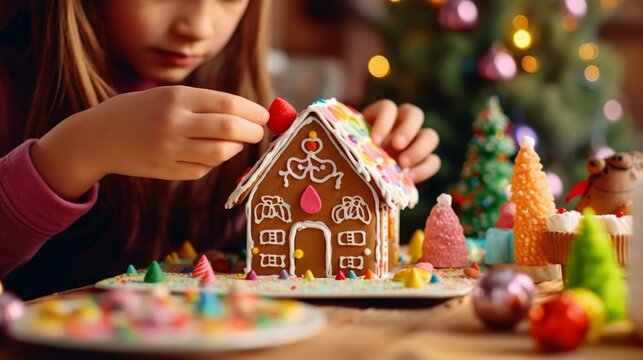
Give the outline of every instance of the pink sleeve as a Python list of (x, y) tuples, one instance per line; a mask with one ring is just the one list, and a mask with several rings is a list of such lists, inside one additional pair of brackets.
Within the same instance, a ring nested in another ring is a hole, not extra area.
[(29, 260), (49, 238), (65, 229), (88, 211), (95, 204), (98, 191), (98, 183), (84, 196), (81, 203), (72, 203), (61, 198), (50, 189), (39, 175), (30, 158), (30, 147), (36, 140), (32, 139), (26, 141), (5, 156), (0, 158), (0, 277), (3, 277), (21, 264)]

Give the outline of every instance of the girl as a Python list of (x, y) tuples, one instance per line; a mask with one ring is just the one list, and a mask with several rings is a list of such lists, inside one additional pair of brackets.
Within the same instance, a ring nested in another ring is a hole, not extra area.
[[(243, 210), (223, 211), (223, 204), (242, 171), (257, 160), (268, 114), (264, 106), (272, 100), (264, 64), (267, 5), (265, 0), (112, 0), (104, 2), (75, 0), (33, 1), (0, 4), (0, 263), (0, 274), (6, 286), (26, 298), (83, 285), (122, 272), (129, 263), (142, 267), (190, 238), (197, 249), (218, 248), (236, 250), (243, 246), (245, 224)], [(363, 113), (373, 125), (373, 138), (397, 153), (399, 162), (410, 169), (417, 182), (429, 177), (439, 169), (439, 158), (431, 154), (439, 140), (434, 130), (422, 129), (423, 113), (412, 105), (397, 106), (386, 99), (368, 106)]]

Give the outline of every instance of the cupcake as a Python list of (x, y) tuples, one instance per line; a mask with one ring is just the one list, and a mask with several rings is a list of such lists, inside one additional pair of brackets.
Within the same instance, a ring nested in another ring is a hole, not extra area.
[[(555, 214), (551, 215), (546, 218), (547, 231), (543, 235), (543, 248), (548, 261), (551, 263), (565, 265), (567, 264), (567, 259), (573, 239), (578, 235), (578, 228), (582, 215), (576, 211), (567, 211), (561, 209)], [(620, 214), (615, 215), (611, 214), (607, 215), (596, 215), (596, 217), (602, 221), (605, 226), (606, 232), (611, 236), (617, 262), (622, 266), (627, 265), (627, 259), (629, 240), (632, 235), (633, 223), (632, 216)]]

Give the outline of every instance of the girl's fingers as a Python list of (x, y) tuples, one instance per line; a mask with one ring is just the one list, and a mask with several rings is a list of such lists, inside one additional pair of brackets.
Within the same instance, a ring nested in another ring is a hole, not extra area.
[(243, 144), (238, 142), (215, 140), (193, 139), (186, 139), (179, 144), (176, 158), (178, 162), (191, 163), (199, 164), (212, 167), (217, 166), (233, 157), (243, 149)]
[(426, 129), (421, 129), (417, 136), (411, 145), (398, 156), (398, 162), (402, 168), (407, 168), (412, 167), (426, 159), (436, 148), (439, 143), (439, 137), (436, 131), (430, 128), (424, 128)]
[(441, 165), (441, 160), (436, 154), (432, 154), (422, 162), (416, 166), (410, 169), (410, 174), (415, 183), (421, 182), (429, 178), (435, 174), (439, 169)]
[(395, 149), (400, 151), (406, 148), (411, 141), (415, 138), (422, 126), (424, 121), (424, 113), (418, 106), (406, 103), (400, 106), (398, 110), (397, 121), (397, 125), (391, 136), (391, 146)]
[(262, 126), (237, 116), (222, 114), (192, 114), (185, 123), (185, 129), (182, 134), (188, 138), (199, 139), (216, 139), (230, 141), (249, 143), (259, 143), (263, 138), (264, 134), (264, 130)]
[(261, 106), (251, 101), (240, 96), (208, 89), (199, 88), (184, 86), (170, 86), (162, 88), (166, 93), (167, 101), (174, 101), (185, 105), (191, 111), (195, 113), (217, 113), (234, 115), (248, 120), (254, 123), (262, 125), (266, 124), (269, 116), (267, 110)]
[(391, 131), (396, 121), (398, 109), (393, 101), (385, 99), (376, 102), (366, 107), (363, 111), (364, 118), (368, 123), (372, 124), (371, 135), (373, 142), (377, 145), (382, 145), (383, 140)]
[(213, 166), (204, 165), (199, 163), (195, 163), (178, 161), (174, 163), (167, 176), (160, 176), (157, 178), (168, 180), (194, 180), (199, 179), (203, 177), (209, 173), (213, 168)]

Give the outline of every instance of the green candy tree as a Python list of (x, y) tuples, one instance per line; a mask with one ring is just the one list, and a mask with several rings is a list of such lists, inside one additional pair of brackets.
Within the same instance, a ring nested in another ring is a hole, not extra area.
[(511, 135), (506, 134), (509, 125), (509, 121), (502, 111), (496, 97), (491, 97), (487, 102), (485, 107), (479, 114), (473, 124), (473, 136), (469, 143), (465, 161), (462, 168), (460, 181), (451, 192), (455, 201), (464, 231), (467, 236), (483, 237), (486, 230), (494, 225), (499, 215), (499, 208), (507, 199), (507, 187), (511, 180), (513, 163), (509, 160), (515, 152), (515, 143)]
[(568, 262), (566, 288), (582, 288), (590, 290), (599, 296), (605, 304), (608, 321), (624, 320), (626, 316), (626, 289), (622, 271), (616, 261), (611, 239), (607, 233), (602, 222), (594, 216), (593, 210), (588, 209), (583, 212), (583, 218), (581, 224), (581, 231), (579, 235), (573, 242)]

